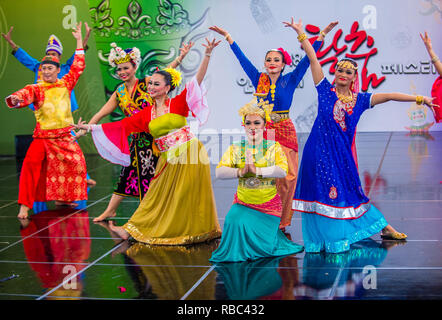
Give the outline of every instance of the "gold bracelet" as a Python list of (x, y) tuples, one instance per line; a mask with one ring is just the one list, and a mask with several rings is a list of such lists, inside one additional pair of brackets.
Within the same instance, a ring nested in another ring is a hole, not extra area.
[(182, 59), (179, 59), (179, 55), (178, 58), (177, 56), (175, 60), (179, 63), (177, 64), (180, 64), (182, 63)]
[(300, 35), (299, 34), (297, 38), (300, 43), (301, 43), (309, 37), (304, 33)]
[(417, 105), (421, 105), (424, 101), (424, 100), (423, 96), (416, 96), (416, 103)]
[(320, 35), (322, 35), (325, 40), (326, 34), (323, 30), (322, 32), (321, 30)]
[(230, 36), (229, 32), (225, 37), (226, 41), (229, 36), (230, 38)]
[(432, 57), (431, 61), (433, 64), (437, 62), (438, 60), (439, 62), (439, 57), (437, 56), (433, 56), (435, 57)]

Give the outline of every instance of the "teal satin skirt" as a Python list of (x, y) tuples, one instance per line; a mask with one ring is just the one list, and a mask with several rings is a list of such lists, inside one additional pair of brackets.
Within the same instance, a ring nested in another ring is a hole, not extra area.
[(209, 261), (216, 263), (221, 262), (238, 262), (250, 260), (255, 260), (261, 258), (283, 256), (295, 254), (303, 251), (303, 246), (297, 244), (289, 240), (279, 228), (280, 218), (276, 216), (269, 215), (239, 204), (233, 204), (226, 216), (221, 241), (218, 249), (214, 251)]

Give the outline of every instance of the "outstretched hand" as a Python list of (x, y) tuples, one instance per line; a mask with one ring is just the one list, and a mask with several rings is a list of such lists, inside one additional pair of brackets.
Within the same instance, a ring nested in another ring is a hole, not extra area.
[(303, 32), (303, 26), (301, 18), (298, 23), (295, 23), (293, 17), (291, 17), (291, 22), (281, 22), (283, 23), (285, 27), (290, 27), (295, 30), (298, 34), (302, 34)]
[(213, 27), (209, 27), (209, 29), (216, 32), (224, 37), (229, 34), (226, 30), (221, 28), (217, 26), (211, 26)]
[(206, 37), (205, 39), (207, 42), (207, 44), (201, 44), (206, 48), (205, 53), (206, 55), (210, 55), (213, 49), (217, 46), (218, 46), (221, 41), (222, 40), (216, 41), (215, 37), (212, 41), (209, 41)]
[(178, 50), (180, 50), (180, 54), (179, 56), (181, 60), (186, 56), (194, 44), (194, 42), (189, 41), (189, 43), (185, 44), (183, 44), (183, 47)]
[(73, 132), (75, 133), (74, 140), (80, 139), (79, 138), (89, 132), (91, 128), (91, 125), (86, 124), (86, 121), (82, 121), (82, 119), (80, 116), (78, 123), (76, 124), (72, 124), (73, 128), (79, 130)]
[(430, 51), (432, 48), (432, 46), (431, 39), (426, 31), (425, 32), (423, 36), (420, 32), (420, 36), (423, 42), (427, 49), (428, 50)]
[(340, 22), (336, 21), (333, 21), (335, 22), (331, 22), (323, 31), (326, 35), (327, 34)]
[(76, 27), (72, 33), (75, 39), (80, 40), (82, 39), (82, 35), (81, 28), (82, 23), (80, 22), (78, 22)]
[(13, 106), (18, 106), (19, 104), (24, 102), (25, 101), (19, 98), (19, 97), (15, 95), (12, 95), (8, 97), (9, 101)]
[(11, 43), (12, 42), (11, 33), (14, 27), (12, 26), (11, 26), (7, 34), (1, 33), (2, 37), (9, 43)]
[(426, 105), (432, 110), (433, 114), (436, 114), (435, 108), (440, 108), (440, 106), (432, 103), (435, 98), (428, 97), (424, 96), (426, 97), (423, 97), (423, 103)]

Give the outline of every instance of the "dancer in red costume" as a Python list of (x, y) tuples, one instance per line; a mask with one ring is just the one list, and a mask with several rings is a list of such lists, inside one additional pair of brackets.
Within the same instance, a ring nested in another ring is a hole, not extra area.
[(29, 148), (23, 163), (20, 177), (18, 202), (20, 206), (18, 217), (22, 219), (28, 218), (28, 212), (33, 206), (34, 201), (49, 201), (54, 200), (70, 204), (74, 201), (87, 200), (86, 165), (83, 153), (71, 134), (73, 119), (71, 109), (70, 95), (85, 67), (84, 51), (82, 45), (81, 21), (73, 32), (73, 35), (77, 42), (76, 54), (70, 72), (61, 79), (56, 79), (60, 69), (60, 63), (57, 57), (51, 56), (45, 56), (41, 63), (43, 81), (36, 84), (29, 85), (7, 97), (6, 102), (9, 108), (24, 108), (33, 102), (35, 109), (34, 113), (37, 123), (33, 135), (34, 139)]

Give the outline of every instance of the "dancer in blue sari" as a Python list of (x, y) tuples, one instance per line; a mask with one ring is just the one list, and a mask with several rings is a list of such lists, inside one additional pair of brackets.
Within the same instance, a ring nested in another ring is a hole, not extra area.
[(352, 155), (351, 148), (356, 126), (362, 113), (378, 104), (390, 101), (406, 101), (424, 104), (433, 109), (432, 98), (398, 93), (366, 93), (358, 92), (358, 84), (357, 63), (350, 59), (342, 59), (337, 65), (334, 86), (325, 78), (320, 64), (316, 57), (315, 52), (302, 28), (302, 22), (294, 23), (293, 17), (291, 22), (284, 22), (285, 26), (293, 28), (298, 34), (298, 38), (310, 60), (312, 75), (318, 94), (318, 114), (304, 148), (293, 205), (294, 210), (302, 213), (302, 223), (305, 252), (317, 252), (324, 251), (334, 253), (348, 251), (351, 244), (381, 232), (383, 238), (402, 240), (406, 238), (405, 234), (397, 232), (385, 219), (380, 211), (372, 205), (363, 191), (354, 159)]

